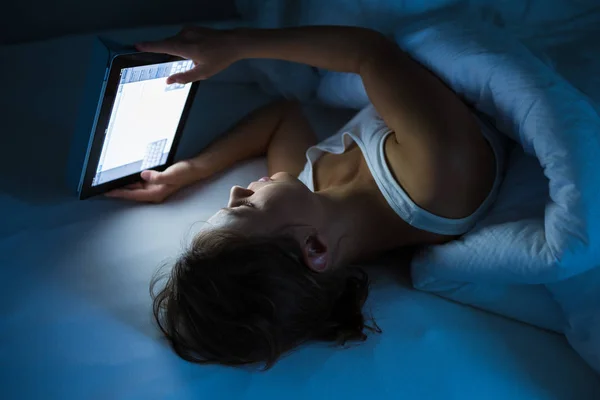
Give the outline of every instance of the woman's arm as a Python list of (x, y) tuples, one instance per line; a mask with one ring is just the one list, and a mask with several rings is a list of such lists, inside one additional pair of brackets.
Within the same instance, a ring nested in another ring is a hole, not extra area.
[(356, 27), (330, 26), (311, 26), (268, 30), (258, 29), (241, 29), (232, 31), (231, 40), (237, 58), (273, 58), (306, 64), (335, 71), (356, 73), (360, 75), (370, 100), (390, 128), (395, 131), (397, 141), (424, 156), (429, 155), (433, 146), (439, 146), (445, 150), (460, 143), (460, 134), (454, 136), (454, 132), (473, 128), (473, 119), (467, 107), (444, 83), (404, 52), (393, 42), (377, 31)]
[(286, 60), (341, 72), (359, 73), (371, 101), (388, 126), (395, 132), (396, 141), (418, 159), (435, 159), (451, 149), (458, 150), (468, 142), (462, 132), (478, 129), (469, 110), (453, 92), (435, 76), (405, 53), (393, 42), (377, 31), (356, 27), (334, 26), (308, 26), (282, 29), (238, 29), (223, 31), (206, 28), (188, 28), (173, 37), (158, 41), (137, 45), (141, 51), (163, 52), (195, 60), (196, 67), (189, 71), (169, 77), (169, 81), (183, 83), (210, 77), (238, 60), (249, 58), (266, 58)]
[(385, 52), (398, 50), (394, 43), (377, 31), (358, 27), (332, 26), (308, 26), (278, 29), (251, 29), (241, 28), (230, 31), (230, 42), (237, 59), (255, 58), (268, 58), (286, 60), (310, 65), (321, 68), (342, 72), (360, 73), (362, 65), (377, 52)]
[(189, 161), (197, 172), (200, 179), (216, 174), (232, 166), (238, 162), (257, 157), (266, 156), (270, 175), (282, 171), (294, 174), (300, 174), (305, 162), (305, 151), (317, 141), (301, 111), (300, 107), (297, 103), (289, 101), (278, 101), (263, 107), (251, 113), (234, 126), (228, 133), (218, 138), (197, 156)]

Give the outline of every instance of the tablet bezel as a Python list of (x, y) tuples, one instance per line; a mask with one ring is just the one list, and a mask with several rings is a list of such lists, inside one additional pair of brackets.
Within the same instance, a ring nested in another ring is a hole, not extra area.
[[(92, 184), (100, 158), (111, 113), (113, 109), (119, 83), (121, 70), (126, 68), (177, 61), (181, 61), (181, 58), (163, 54), (145, 53), (120, 54), (114, 57), (107, 75), (106, 83), (103, 92), (101, 102), (90, 142), (90, 146), (86, 159), (85, 170), (79, 195), (80, 200), (105, 193), (111, 190), (141, 181), (140, 172), (94, 186)], [(162, 171), (172, 164), (198, 87), (198, 82), (193, 82), (184, 106), (169, 154), (165, 163), (151, 170)]]

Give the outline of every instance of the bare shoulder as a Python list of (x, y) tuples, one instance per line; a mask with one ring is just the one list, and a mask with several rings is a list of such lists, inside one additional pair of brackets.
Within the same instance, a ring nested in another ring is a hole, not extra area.
[[(493, 186), (496, 174), (496, 163), (494, 151), (484, 136), (474, 116), (470, 115), (469, 120), (459, 122), (453, 127), (447, 125), (448, 133), (435, 135), (438, 139), (418, 148), (406, 148), (397, 142), (393, 134), (386, 139), (385, 148), (388, 165), (398, 182), (417, 205), (426, 210), (442, 217), (457, 219), (469, 216), (478, 208), (488, 195)], [(460, 126), (461, 132), (452, 132), (456, 125)]]

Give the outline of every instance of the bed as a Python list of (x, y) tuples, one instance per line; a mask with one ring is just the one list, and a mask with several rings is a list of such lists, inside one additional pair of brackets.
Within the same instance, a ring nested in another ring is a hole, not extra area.
[[(0, 47), (0, 110), (0, 266), (3, 278), (0, 321), (0, 386), (5, 399), (222, 399), (285, 398), (478, 399), (600, 399), (600, 377), (576, 352), (562, 335), (414, 289), (406, 276), (409, 266), (399, 258), (377, 260), (369, 267), (375, 284), (367, 305), (383, 332), (371, 335), (366, 342), (338, 350), (324, 344), (311, 344), (292, 352), (269, 371), (193, 365), (178, 358), (162, 339), (151, 318), (148, 282), (157, 268), (173, 259), (201, 224), (225, 202), (231, 185), (248, 183), (266, 172), (264, 160), (251, 160), (204, 183), (189, 188), (162, 205), (140, 205), (100, 198), (78, 202), (65, 185), (69, 144), (74, 132), (86, 69), (73, 62), (73, 54), (85, 55), (94, 37), (87, 33)], [(246, 113), (280, 95), (253, 72), (217, 77), (201, 85), (181, 143), (179, 158), (190, 157)], [(570, 41), (545, 43), (551, 35), (539, 36), (519, 25), (525, 22), (517, 4), (498, 9), (475, 1), (484, 18), (505, 18), (508, 28), (519, 31), (531, 45), (546, 49), (558, 67), (565, 64), (564, 49)], [(312, 104), (305, 109), (320, 137), (340, 126), (353, 111)], [(260, 25), (277, 25), (280, 1), (239, 2), (241, 15)], [(129, 41), (159, 37), (177, 30), (177, 25), (105, 32), (108, 36)], [(566, 4), (557, 1), (556, 13), (530, 1), (529, 17), (538, 28), (565, 14)], [(318, 2), (290, 3), (297, 6), (296, 23), (321, 21), (313, 16), (325, 15)], [(426, 9), (416, 2), (405, 2), (405, 15), (418, 14), (447, 4), (438, 0)], [(354, 23), (355, 8), (349, 7), (330, 22)], [(385, 8), (384, 2), (362, 2), (372, 19)], [(588, 19), (581, 10), (596, 10), (591, 2), (582, 1), (569, 13)], [(576, 86), (585, 84), (571, 68), (563, 69)], [(561, 39), (578, 32), (574, 29), (552, 33)], [(216, 26), (235, 26), (240, 21), (223, 21)], [(600, 94), (600, 89), (585, 81), (589, 91)]]

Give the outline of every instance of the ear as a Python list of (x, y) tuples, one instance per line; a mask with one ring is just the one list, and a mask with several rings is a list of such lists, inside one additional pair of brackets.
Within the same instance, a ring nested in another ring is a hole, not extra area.
[(314, 234), (307, 237), (303, 245), (303, 256), (305, 262), (310, 269), (316, 272), (325, 272), (329, 267), (329, 255), (327, 246), (322, 238), (318, 234)]

